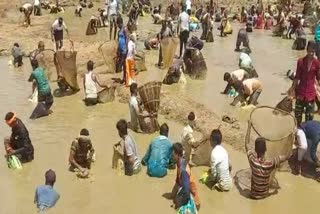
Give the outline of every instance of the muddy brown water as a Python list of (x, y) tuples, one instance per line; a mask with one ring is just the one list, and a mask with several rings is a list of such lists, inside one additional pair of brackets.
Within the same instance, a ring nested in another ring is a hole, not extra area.
[[(171, 202), (161, 196), (170, 191), (175, 181), (175, 172), (170, 170), (167, 177), (161, 179), (149, 178), (146, 174), (145, 166), (139, 175), (132, 177), (119, 176), (111, 168), (112, 145), (119, 140), (115, 125), (119, 118), (129, 118), (128, 106), (117, 102), (86, 108), (82, 102), (83, 90), (75, 95), (56, 99), (52, 109), (54, 113), (48, 117), (34, 121), (28, 119), (35, 105), (26, 100), (31, 92), (31, 86), (27, 81), (31, 69), (26, 65), (20, 70), (7, 67), (8, 58), (0, 58), (1, 78), (0, 98), (1, 102), (0, 109), (3, 118), (7, 111), (15, 111), (28, 127), (35, 150), (35, 160), (23, 166), (23, 171), (12, 171), (7, 168), (5, 160), (0, 161), (0, 171), (1, 177), (0, 190), (2, 194), (0, 212), (5, 214), (18, 213), (37, 213), (33, 201), (35, 187), (44, 183), (44, 172), (51, 168), (57, 172), (57, 181), (55, 187), (61, 195), (60, 202), (48, 213), (152, 213), (159, 214), (176, 212), (170, 207)], [(276, 213), (319, 213), (317, 204), (320, 191), (320, 185), (313, 180), (301, 177), (295, 177), (288, 173), (276, 173), (281, 188), (278, 194), (262, 201), (253, 201), (241, 195), (235, 186), (228, 194), (210, 190), (198, 182), (198, 186), (202, 205), (200, 213), (259, 213), (263, 214)], [(185, 96), (202, 103), (219, 114), (230, 113), (236, 116), (243, 115), (239, 108), (233, 108), (228, 105), (233, 100), (219, 94), (226, 84), (222, 81), (223, 72), (237, 69), (238, 53), (233, 52), (236, 33), (226, 38), (215, 37), (215, 43), (206, 45), (203, 51), (208, 65), (208, 75), (205, 81), (188, 80), (187, 86), (165, 86), (170, 92)], [(305, 52), (291, 52), (292, 42), (271, 37), (269, 32), (257, 31), (250, 35), (253, 52), (252, 56), (254, 64), (262, 80), (264, 87), (260, 100), (260, 104), (275, 105), (281, 98), (280, 93), (285, 91), (291, 83), (285, 79), (286, 69), (295, 69), (296, 58)], [(73, 173), (68, 172), (68, 155), (72, 140), (77, 137), (81, 128), (89, 128), (96, 152), (97, 160), (92, 169), (93, 176), (86, 180), (78, 180)], [(149, 63), (149, 71), (138, 75), (138, 82), (145, 82), (156, 79), (161, 80), (165, 75), (165, 71), (161, 71), (152, 66), (156, 61), (158, 52), (152, 51), (147, 54), (147, 59)], [(232, 176), (239, 170), (248, 168), (248, 164), (245, 154), (236, 151), (226, 145), (233, 168)], [(139, 156), (143, 156), (150, 141), (156, 135), (145, 135), (132, 133), (137, 142)], [(182, 128), (181, 124), (166, 120), (160, 116), (160, 122), (168, 122), (170, 129), (170, 137), (174, 143), (179, 140)], [(0, 128), (0, 137), (10, 135), (10, 130), (3, 122)], [(201, 167), (193, 169), (194, 176), (199, 179), (205, 168)], [(4, 149), (0, 146), (0, 152), (4, 155)], [(56, 89), (56, 84), (52, 83), (52, 88)]]

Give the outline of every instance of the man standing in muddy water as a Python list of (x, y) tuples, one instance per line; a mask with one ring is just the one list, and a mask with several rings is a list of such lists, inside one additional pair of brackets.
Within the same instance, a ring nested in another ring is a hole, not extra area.
[[(320, 81), (320, 64), (315, 56), (316, 44), (314, 41), (309, 41), (307, 47), (307, 55), (304, 57), (299, 59), (297, 63), (297, 68), (295, 78), (292, 85), (291, 92), (295, 92), (296, 99), (295, 110), (295, 115), (298, 126), (302, 121), (303, 112), (305, 114), (305, 121), (313, 120), (313, 114), (316, 96), (316, 92), (315, 81)], [(290, 96), (293, 97), (292, 93)]]
[(179, 58), (181, 57), (184, 49), (186, 49), (187, 42), (189, 37), (189, 19), (191, 12), (190, 10), (186, 11), (186, 7), (184, 6), (183, 5), (182, 10), (183, 12), (179, 15), (179, 19), (178, 21), (179, 25), (178, 27), (179, 31), (180, 45), (180, 51)]
[(10, 128), (11, 126), (12, 132), (10, 138), (5, 139), (5, 144), (7, 148), (10, 147), (7, 152), (6, 157), (13, 155), (17, 156), (21, 162), (29, 162), (33, 160), (34, 158), (34, 148), (31, 142), (29, 135), (29, 133), (23, 122), (17, 117), (15, 113), (11, 112), (10, 112), (6, 114), (5, 119), (6, 123)]
[(33, 83), (34, 86), (35, 84), (38, 90), (38, 104), (30, 117), (30, 119), (36, 119), (45, 116), (47, 116), (53, 112), (50, 109), (54, 101), (51, 91), (51, 89), (46, 75), (43, 69), (44, 68), (39, 67), (38, 61), (34, 58), (31, 62), (31, 65), (33, 70), (30, 76), (28, 81)]
[(52, 41), (55, 41), (56, 47), (56, 51), (60, 50), (63, 46), (63, 30), (64, 28), (69, 36), (69, 32), (67, 27), (62, 17), (60, 17), (54, 21), (51, 28), (51, 35)]
[(128, 128), (127, 123), (126, 121), (122, 119), (117, 122), (116, 127), (118, 131), (118, 133), (121, 138), (123, 142), (124, 148), (124, 155), (125, 175), (130, 176), (137, 174), (141, 171), (141, 162), (139, 158), (135, 141), (132, 136), (128, 134)]
[(250, 197), (254, 199), (262, 199), (277, 193), (277, 190), (271, 193), (269, 192), (270, 186), (270, 182), (272, 182), (271, 175), (274, 170), (279, 167), (281, 163), (287, 160), (291, 155), (287, 156), (283, 156), (283, 155), (275, 157), (271, 160), (265, 160), (265, 154), (267, 150), (266, 143), (265, 139), (260, 137), (255, 140), (255, 151), (249, 150), (249, 141), (248, 136), (250, 136), (251, 128), (251, 123), (252, 122), (248, 121), (248, 126), (247, 133), (245, 141), (245, 147), (251, 170), (252, 170), (251, 183), (251, 190)]

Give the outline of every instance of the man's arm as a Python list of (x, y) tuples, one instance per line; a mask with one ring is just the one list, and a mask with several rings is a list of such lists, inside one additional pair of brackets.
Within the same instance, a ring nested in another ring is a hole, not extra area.
[(231, 88), (231, 84), (229, 83), (228, 83), (225, 88), (223, 92), (220, 93), (223, 94), (228, 94), (228, 92), (229, 92)]
[(31, 74), (28, 80), (28, 82), (33, 82), (34, 81), (34, 77), (33, 74)]
[(94, 73), (92, 76), (93, 81), (97, 83), (101, 88), (108, 88), (108, 86), (106, 85), (101, 84), (96, 75)]
[(92, 144), (90, 144), (89, 153), (89, 159), (91, 160), (93, 156), (95, 151), (94, 148)]
[(69, 31), (67, 27), (67, 26), (63, 20), (63, 26), (67, 34), (69, 35)]
[(142, 160), (142, 163), (145, 165), (147, 165), (147, 163), (150, 157), (151, 149), (151, 144), (150, 144), (146, 153)]
[(37, 204), (38, 200), (37, 190), (36, 188), (34, 199), (34, 204)]
[(69, 163), (77, 168), (81, 171), (85, 170), (75, 161), (74, 156), (75, 156), (75, 152), (71, 149), (69, 156)]
[(55, 27), (51, 26), (51, 38), (53, 42), (54, 40), (54, 28)]
[(245, 149), (248, 154), (249, 148), (250, 136), (251, 132), (251, 128), (252, 124), (250, 120), (248, 120), (248, 124), (247, 131), (245, 138)]
[(236, 96), (238, 97), (235, 97), (233, 101), (230, 105), (235, 106), (238, 102), (242, 102), (241, 103), (245, 100), (244, 95), (241, 95), (240, 93)]
[(212, 161), (211, 165), (210, 169), (211, 167), (211, 177), (213, 181), (216, 181), (217, 175), (217, 170), (216, 168), (218, 163), (217, 162), (216, 158), (214, 157), (210, 160)]

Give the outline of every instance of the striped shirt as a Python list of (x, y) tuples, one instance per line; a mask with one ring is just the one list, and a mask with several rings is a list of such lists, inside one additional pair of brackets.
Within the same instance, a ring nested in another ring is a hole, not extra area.
[(253, 151), (248, 151), (247, 155), (252, 172), (251, 183), (251, 197), (257, 199), (259, 199), (267, 197), (269, 193), (270, 179), (272, 173), (275, 168), (279, 167), (280, 163), (280, 157), (276, 157), (272, 160), (271, 161), (259, 159)]

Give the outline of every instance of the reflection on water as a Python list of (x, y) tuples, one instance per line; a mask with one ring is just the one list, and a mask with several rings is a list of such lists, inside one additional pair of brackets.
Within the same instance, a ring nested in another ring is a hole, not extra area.
[[(50, 168), (55, 170), (57, 174), (57, 180), (56, 187), (61, 194), (61, 198), (56, 207), (51, 213), (119, 213), (175, 213), (170, 207), (170, 202), (163, 198), (162, 194), (171, 190), (174, 183), (175, 171), (169, 171), (169, 175), (162, 179), (147, 178), (145, 167), (141, 174), (132, 178), (118, 176), (111, 169), (112, 145), (119, 140), (115, 127), (118, 118), (129, 118), (127, 105), (116, 102), (88, 108), (82, 103), (83, 91), (73, 96), (56, 98), (52, 109), (54, 113), (48, 117), (33, 121), (27, 119), (35, 106), (26, 99), (31, 93), (31, 85), (27, 81), (30, 71), (29, 66), (25, 65), (22, 71), (8, 68), (6, 59), (0, 58), (1, 79), (0, 98), (1, 103), (0, 108), (2, 118), (9, 111), (15, 111), (28, 127), (35, 150), (35, 160), (31, 163), (24, 165), (23, 171), (12, 171), (7, 168), (4, 159), (0, 159), (0, 168), (1, 178), (0, 189), (5, 195), (1, 199), (0, 213), (34, 213), (33, 197), (35, 186), (44, 183), (43, 173)], [(295, 177), (287, 173), (282, 173), (277, 175), (281, 188), (279, 194), (262, 201), (252, 201), (241, 196), (235, 187), (228, 193), (220, 193), (207, 189), (204, 185), (198, 184), (202, 204), (201, 213), (237, 213), (259, 213), (263, 214), (276, 213), (300, 213), (305, 212), (307, 207), (308, 213), (317, 213), (315, 205), (320, 192), (320, 186), (313, 181), (300, 177)], [(236, 34), (225, 38), (216, 37), (214, 43), (206, 45), (203, 51), (206, 58), (208, 69), (207, 79), (203, 81), (189, 80), (187, 86), (164, 86), (166, 89), (179, 95), (188, 96), (196, 101), (204, 104), (210, 109), (220, 114), (224, 113), (238, 115), (245, 118), (248, 114), (228, 105), (233, 100), (220, 94), (226, 85), (222, 80), (223, 72), (237, 70), (238, 54), (233, 52)], [(275, 105), (281, 98), (280, 93), (286, 90), (291, 83), (284, 78), (285, 71), (290, 68), (294, 69), (296, 60), (299, 54), (290, 50), (292, 42), (283, 40), (256, 32), (250, 36), (253, 52), (252, 57), (256, 68), (264, 85), (264, 90), (259, 101), (263, 104)], [(97, 152), (97, 161), (93, 167), (93, 178), (86, 180), (79, 180), (71, 173), (67, 171), (68, 166), (67, 162), (70, 146), (73, 139), (77, 137), (81, 128), (88, 128), (91, 134), (93, 144)], [(235, 151), (227, 146), (232, 164), (235, 171), (248, 167), (247, 160), (244, 154)], [(138, 79), (139, 83), (156, 79), (161, 80), (166, 72), (150, 67), (148, 72), (139, 74)], [(133, 134), (138, 144), (138, 152), (142, 157), (150, 141), (154, 135)], [(182, 129), (181, 125), (169, 121), (170, 131), (170, 137), (174, 142), (178, 141)], [(3, 122), (0, 128), (0, 137), (7, 136), (10, 132)], [(203, 172), (204, 168), (194, 168), (193, 172), (196, 178), (200, 177)], [(147, 61), (157, 59), (157, 51), (149, 53)], [(53, 82), (52, 89), (58, 88)], [(165, 122), (164, 118), (160, 118), (160, 122)], [(0, 147), (1, 155), (5, 151)]]

